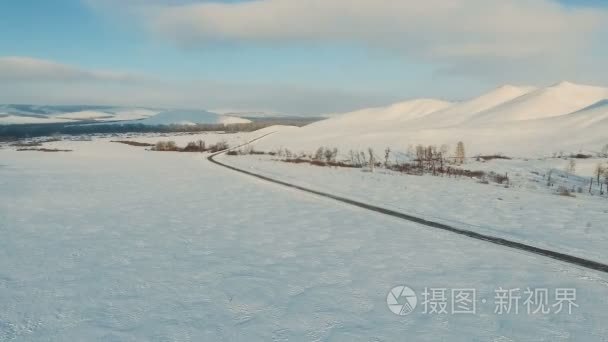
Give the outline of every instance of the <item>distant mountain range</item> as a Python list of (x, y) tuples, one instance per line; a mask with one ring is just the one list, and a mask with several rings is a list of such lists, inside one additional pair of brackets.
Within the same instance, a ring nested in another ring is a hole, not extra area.
[(251, 121), (238, 117), (214, 113), (203, 110), (171, 110), (147, 108), (136, 108), (101, 106), (57, 106), (19, 105), (0, 105), (0, 125), (31, 124), (60, 123), (105, 123), (122, 124), (135, 123), (151, 125), (168, 125), (221, 124), (246, 123)]

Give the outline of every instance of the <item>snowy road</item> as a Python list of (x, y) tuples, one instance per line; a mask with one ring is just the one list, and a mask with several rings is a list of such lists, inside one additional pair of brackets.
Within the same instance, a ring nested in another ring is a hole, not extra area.
[[(129, 146), (99, 142), (73, 142), (74, 152), (61, 154), (0, 150), (0, 340), (37, 341), (382, 341), (410, 340), (425, 341), (525, 341), (550, 340), (605, 341), (608, 337), (608, 279), (602, 273), (566, 266), (562, 263), (473, 240), (289, 190), (218, 168), (197, 154), (153, 153)], [(571, 313), (527, 315), (522, 304), (519, 314), (495, 315), (494, 290), (500, 288), (576, 288), (578, 307)], [(478, 305), (476, 315), (423, 314), (421, 293), (424, 288), (476, 288)], [(416, 290), (421, 304), (410, 316), (400, 317), (388, 311), (385, 298), (391, 287), (403, 284)]]
[(243, 174), (272, 183), (280, 185), (307, 193), (330, 199), (374, 212), (402, 219), (429, 227), (446, 231), (474, 239), (491, 243), (523, 251), (558, 260), (576, 266), (581, 266), (589, 269), (608, 273), (608, 265), (588, 259), (578, 257), (557, 251), (541, 248), (531, 245), (477, 232), (430, 220), (417, 216), (411, 215), (377, 206), (327, 192), (320, 191), (269, 177), (262, 174), (242, 169), (216, 160), (216, 157), (224, 154), (224, 152), (219, 152), (206, 158), (212, 163)]

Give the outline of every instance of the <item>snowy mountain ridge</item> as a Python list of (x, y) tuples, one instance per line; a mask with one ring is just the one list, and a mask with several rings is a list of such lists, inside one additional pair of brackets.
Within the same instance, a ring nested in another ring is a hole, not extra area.
[(484, 154), (503, 153), (515, 156), (545, 155), (557, 152), (599, 151), (608, 141), (608, 88), (574, 84), (569, 82), (562, 82), (545, 88), (503, 86), (470, 100), (456, 103), (427, 99), (413, 100), (385, 107), (365, 109), (340, 115), (285, 133), (280, 132), (259, 143), (260, 147), (268, 149), (282, 147), (308, 152), (322, 146), (332, 146), (344, 150), (373, 148), (381, 151), (388, 147), (394, 150), (406, 150), (410, 145), (425, 144), (455, 146), (458, 141), (463, 141), (471, 154)]

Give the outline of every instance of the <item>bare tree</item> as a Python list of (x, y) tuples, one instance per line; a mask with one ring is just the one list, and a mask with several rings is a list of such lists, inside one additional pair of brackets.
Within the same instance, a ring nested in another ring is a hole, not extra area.
[(424, 146), (420, 145), (417, 145), (415, 149), (415, 153), (416, 159), (415, 159), (417, 163), (419, 168), (422, 169), (425, 158), (425, 150)]
[(372, 148), (369, 148), (368, 151), (369, 155), (369, 159), (370, 171), (373, 172), (375, 171), (375, 161), (374, 152)]
[(336, 148), (331, 149), (327, 148), (326, 147), (324, 154), (327, 163), (336, 162), (338, 153), (338, 149)]
[(600, 177), (604, 174), (605, 170), (602, 164), (600, 163), (599, 162), (596, 166), (595, 170), (595, 174), (598, 186), (600, 183)]
[(443, 173), (444, 168), (445, 160), (448, 155), (449, 150), (449, 146), (446, 144), (442, 144), (439, 151), (440, 164), (440, 168)]
[(390, 146), (385, 149), (385, 159), (384, 164), (385, 168), (389, 169), (389, 160), (391, 152)]
[(327, 148), (325, 148), (324, 152), (324, 156), (326, 160), (327, 163), (331, 163), (333, 158), (333, 153), (331, 149)]
[(460, 140), (457, 144), (455, 156), (455, 160), (457, 164), (461, 165), (465, 163), (466, 155), (464, 143), (461, 141)]
[(363, 167), (365, 158), (361, 158), (361, 154), (359, 151), (355, 151), (351, 150), (350, 153), (351, 164), (354, 166), (359, 167)]
[(569, 159), (568, 163), (566, 166), (566, 172), (571, 173), (569, 174), (574, 174), (576, 171), (576, 163), (575, 159)]
[(414, 158), (415, 154), (415, 152), (414, 148), (412, 144), (410, 144), (409, 146), (408, 144), (407, 152), (406, 154), (408, 158)]
[(324, 154), (324, 149), (323, 147), (319, 147), (316, 152), (314, 156), (314, 160), (321, 161), (323, 160)]
[(440, 147), (439, 151), (443, 156), (447, 155), (449, 150), (449, 146), (446, 144), (442, 144)]
[(603, 146), (601, 151), (601, 155), (604, 157), (608, 157), (608, 144), (607, 144)]
[(600, 194), (602, 195), (604, 194), (603, 187), (604, 183), (606, 185), (606, 189), (608, 192), (608, 169), (604, 169), (604, 172), (602, 176), (603, 178), (603, 184), (600, 184)]

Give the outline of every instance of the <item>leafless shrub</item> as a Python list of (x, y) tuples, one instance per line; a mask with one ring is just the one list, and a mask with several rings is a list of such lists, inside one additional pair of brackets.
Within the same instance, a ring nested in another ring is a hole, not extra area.
[(319, 147), (315, 153), (313, 158), (314, 160), (319, 161), (323, 160), (324, 154), (324, 149), (323, 147)]
[(212, 153), (214, 153), (228, 149), (229, 147), (228, 143), (224, 141), (220, 141), (215, 144), (208, 146), (210, 147), (206, 150)]
[(572, 191), (564, 186), (559, 186), (557, 190), (557, 194), (561, 196), (570, 197), (576, 197), (572, 192)]
[(509, 179), (507, 175), (504, 175), (493, 172), (489, 172), (487, 176), (488, 176), (488, 178), (494, 182), (499, 184), (503, 184), (508, 183)]
[(195, 142), (189, 142), (185, 148), (181, 149), (181, 152), (203, 152), (207, 151), (205, 142), (201, 140), (199, 140)]
[(178, 151), (177, 144), (173, 141), (158, 141), (152, 149), (152, 150), (157, 151)]
[(324, 152), (324, 156), (327, 163), (337, 162), (336, 161), (338, 152), (338, 149), (336, 148), (331, 149), (329, 148), (325, 148)]
[(285, 157), (289, 159), (293, 157), (294, 155), (289, 149), (285, 148), (284, 153)]
[(588, 154), (576, 153), (578, 154), (574, 154), (570, 155), (570, 158), (581, 159), (588, 159), (593, 157), (593, 156)]

